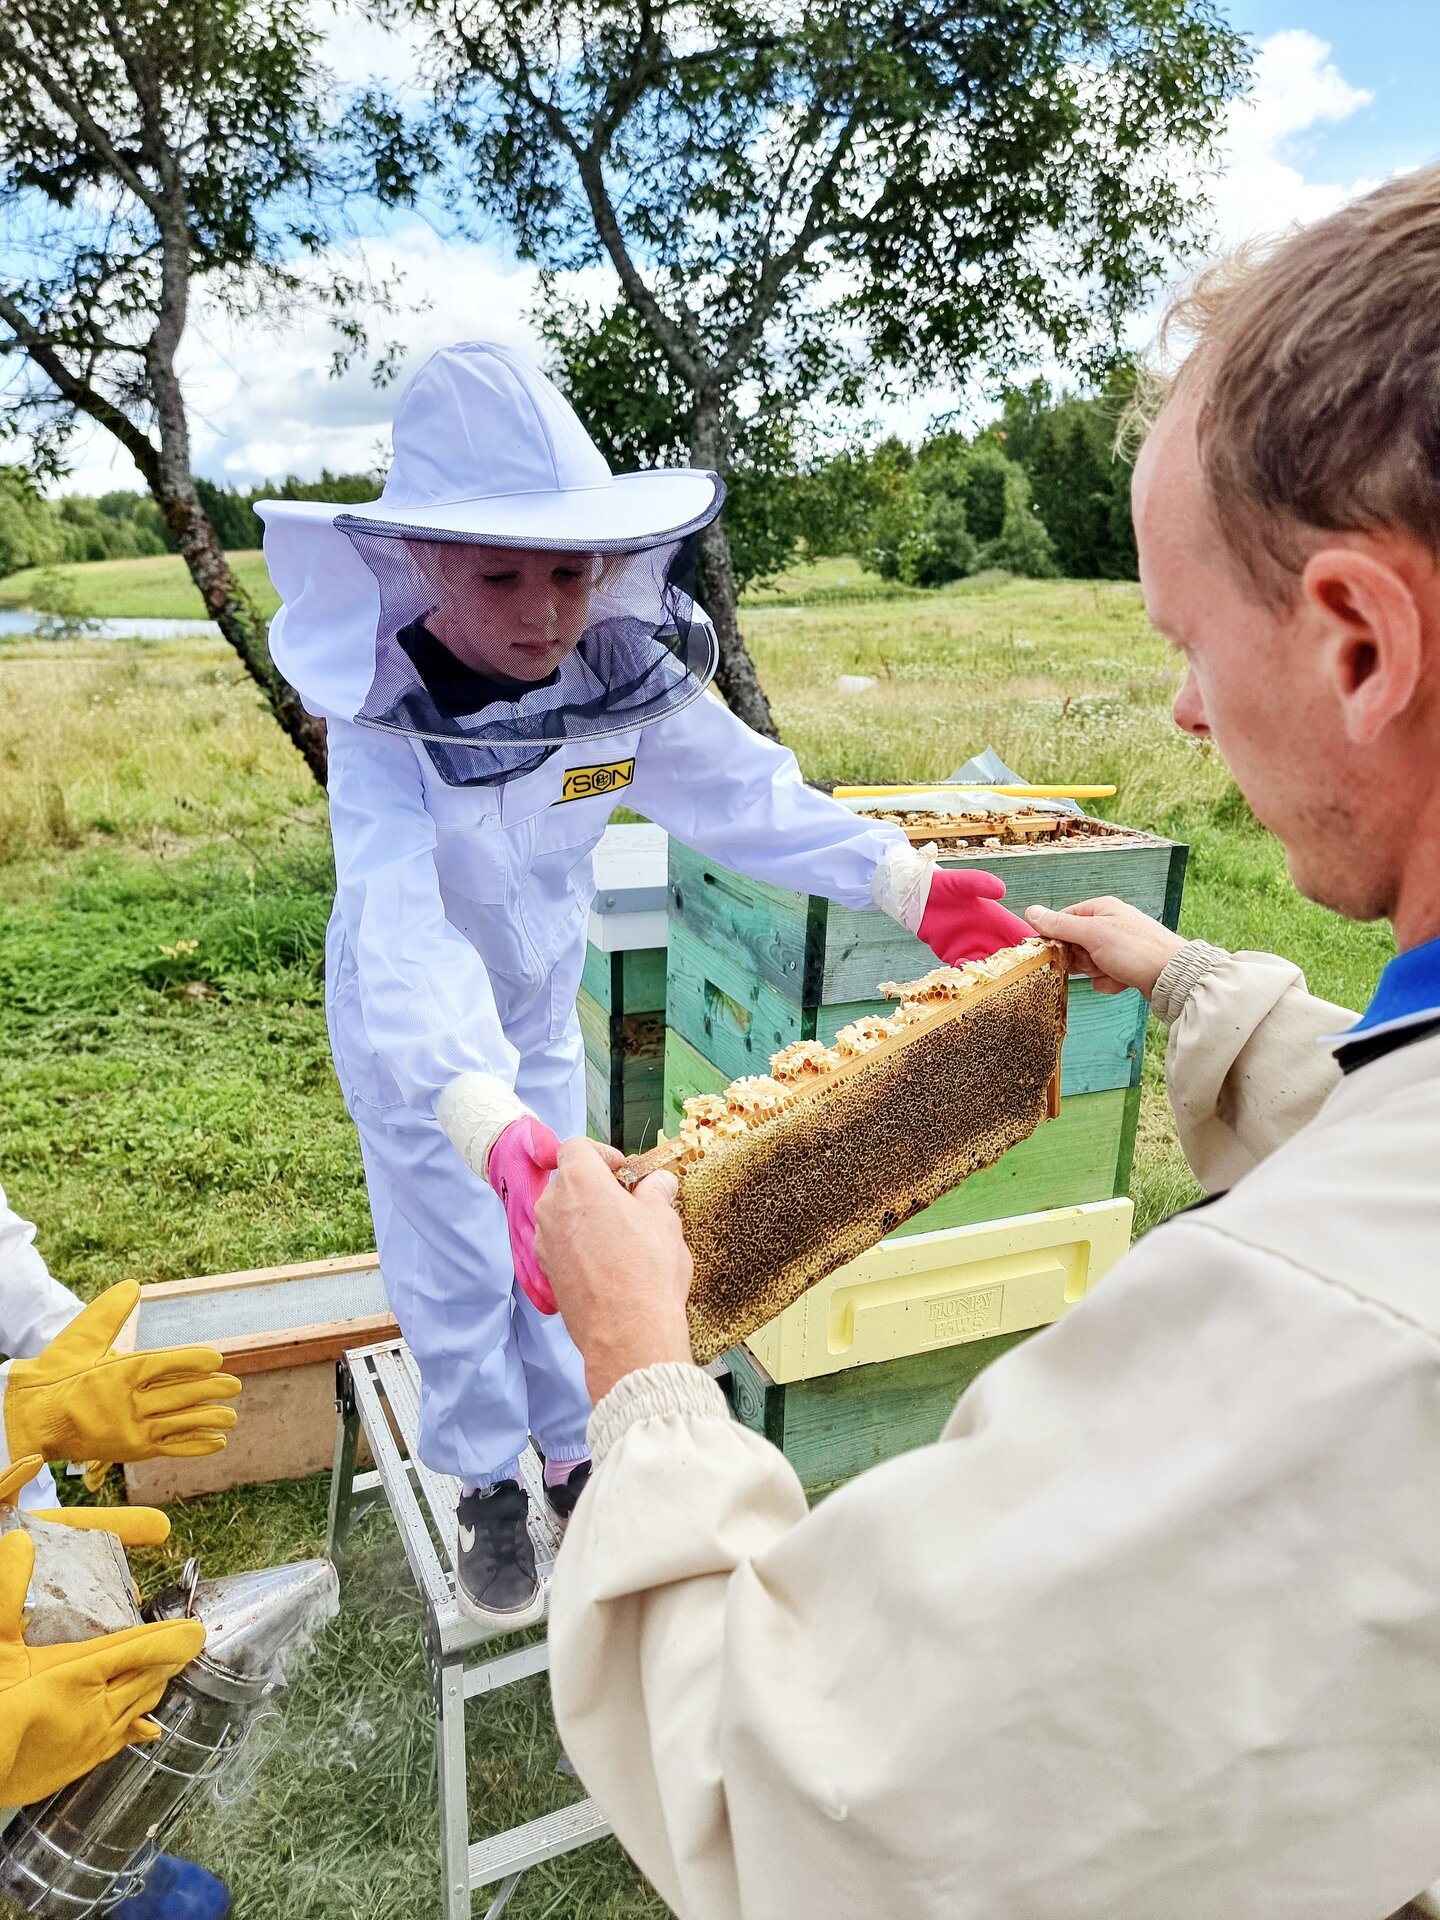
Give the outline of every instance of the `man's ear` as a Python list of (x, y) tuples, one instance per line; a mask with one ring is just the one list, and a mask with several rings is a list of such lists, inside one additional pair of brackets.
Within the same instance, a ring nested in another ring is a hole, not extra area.
[(1341, 704), (1346, 734), (1357, 747), (1372, 747), (1414, 700), (1424, 668), (1425, 618), (1404, 564), (1360, 547), (1326, 546), (1309, 556), (1300, 579), (1303, 601), (1325, 621), (1331, 683)]

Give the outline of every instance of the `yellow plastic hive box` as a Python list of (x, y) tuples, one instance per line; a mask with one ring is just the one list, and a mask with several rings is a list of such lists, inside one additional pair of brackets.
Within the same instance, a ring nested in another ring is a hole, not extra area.
[(847, 1369), (1047, 1325), (1085, 1295), (1129, 1247), (1134, 1209), (1129, 1199), (1119, 1198), (886, 1240), (819, 1283), (745, 1342), (775, 1384), (812, 1379)]

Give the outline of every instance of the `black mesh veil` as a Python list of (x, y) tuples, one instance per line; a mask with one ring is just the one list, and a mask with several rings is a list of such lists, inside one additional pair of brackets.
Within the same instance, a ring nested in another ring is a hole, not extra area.
[(605, 739), (652, 723), (688, 705), (712, 680), (718, 658), (713, 627), (685, 588), (693, 577), (693, 539), (601, 552), (550, 545), (505, 546), (471, 536), (376, 530), (373, 524), (344, 515), (336, 519), (375, 578), (379, 591), (374, 675), (357, 723), (411, 735), (423, 741), (436, 770), (449, 786), (499, 785), (539, 767), (566, 742)]

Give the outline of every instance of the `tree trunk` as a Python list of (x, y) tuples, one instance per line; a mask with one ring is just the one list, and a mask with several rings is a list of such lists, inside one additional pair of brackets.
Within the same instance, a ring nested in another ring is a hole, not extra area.
[[(715, 681), (731, 710), (757, 733), (776, 740), (779, 736), (767, 698), (739, 628), (738, 597), (729, 543), (722, 520), (715, 520), (701, 532), (698, 543), (703, 581), (703, 603), (715, 626), (719, 647), (719, 663)], [(712, 395), (698, 396), (692, 425), (691, 456), (693, 465), (725, 474), (729, 467), (728, 452), (719, 397)]]
[(161, 295), (156, 324), (144, 353), (159, 442), (153, 466), (146, 470), (148, 482), (208, 611), (264, 695), (272, 711), (322, 788), (327, 782), (328, 760), (325, 724), (306, 713), (295, 690), (281, 677), (269, 655), (266, 624), (234, 575), (196, 492), (191, 463), (188, 415), (174, 361), (185, 329), (193, 259), (192, 240), (177, 162), (167, 148), (157, 166), (170, 192), (159, 220), (163, 238)]
[(233, 572), (197, 496), (160, 499), (159, 504), (205, 606), (263, 694), (276, 718), (301, 754), (317, 783), (324, 787), (327, 780), (327, 747), (325, 723), (305, 711), (297, 693), (276, 669), (268, 651), (266, 624)]

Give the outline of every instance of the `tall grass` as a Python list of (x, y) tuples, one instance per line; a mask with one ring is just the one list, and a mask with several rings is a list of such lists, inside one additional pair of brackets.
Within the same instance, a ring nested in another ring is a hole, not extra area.
[(188, 640), (173, 643), (29, 641), (0, 646), (0, 866), (104, 843), (162, 858), (227, 836), (236, 846), (258, 831), (267, 842), (288, 824), (323, 829), (323, 798), (234, 657), (219, 641)]

